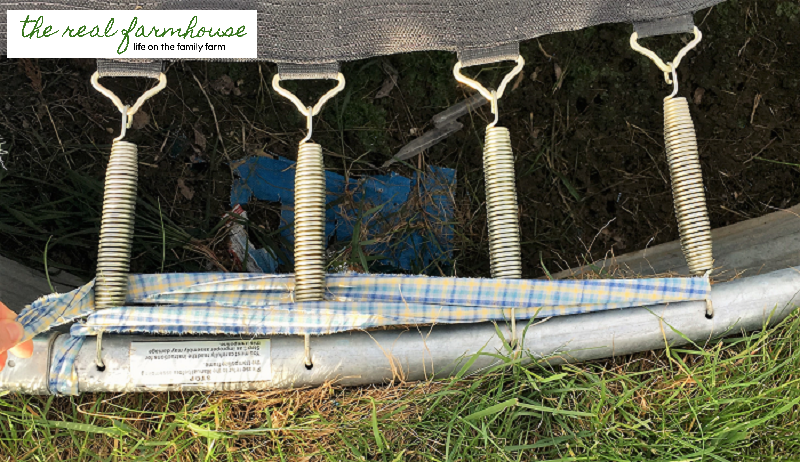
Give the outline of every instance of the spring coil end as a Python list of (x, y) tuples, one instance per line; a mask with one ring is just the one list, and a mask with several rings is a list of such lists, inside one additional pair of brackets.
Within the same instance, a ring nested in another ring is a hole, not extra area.
[(295, 301), (314, 301), (323, 299), (325, 279), (325, 179), (321, 144), (304, 142), (299, 145), (295, 176), (295, 203), (294, 207), (295, 219), (294, 223), (295, 229), (294, 255), (295, 259)]
[(483, 159), (486, 193), (487, 220), (488, 222), (491, 269), (492, 278), (517, 279), (522, 277), (519, 216), (515, 179), (514, 163), (509, 130), (503, 127), (487, 127)]
[(113, 143), (106, 173), (102, 217), (98, 253), (97, 272), (95, 288), (95, 308), (100, 309), (123, 305), (126, 298), (135, 216), (135, 209), (138, 179), (138, 150), (136, 144), (118, 140)]
[(664, 99), (665, 137), (665, 146), (670, 172), (675, 210), (679, 230), (682, 249), (690, 271), (696, 275), (702, 275), (713, 268), (711, 229), (708, 214), (694, 126), (686, 97), (669, 97)]

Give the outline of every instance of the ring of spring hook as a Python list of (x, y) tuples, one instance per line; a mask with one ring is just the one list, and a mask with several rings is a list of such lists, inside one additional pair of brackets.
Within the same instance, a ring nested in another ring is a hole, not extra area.
[[(498, 127), (498, 100), (503, 94), (507, 85), (522, 69), (525, 63), (522, 57), (518, 55), (515, 67), (503, 78), (497, 90), (489, 90), (478, 82), (461, 74), (462, 63), (458, 61), (454, 67), (453, 73), (456, 80), (476, 90), (490, 102), (494, 120), (487, 126), (483, 154), (483, 163), (484, 171), (491, 274), (493, 278), (510, 279), (518, 279), (522, 278), (521, 245), (518, 202), (516, 190), (514, 159), (509, 130), (504, 127)], [(512, 346), (516, 348), (516, 318), (515, 311), (512, 307), (510, 315)]]
[[(332, 98), (344, 88), (345, 80), (342, 73), (338, 73), (336, 86), (321, 97), (313, 107), (306, 107), (297, 96), (280, 86), (280, 74), (274, 75), (272, 83), (275, 91), (294, 103), (300, 113), (306, 116), (308, 134), (299, 142), (295, 174), (294, 231), (295, 286), (293, 293), (294, 301), (320, 301), (324, 299), (325, 281), (325, 218), (326, 194), (325, 175), (321, 145), (310, 142), (313, 131), (313, 116), (318, 115), (325, 103)], [(304, 364), (307, 369), (311, 369), (313, 365), (310, 346), (310, 334), (304, 334)]]
[[(694, 125), (686, 98), (676, 96), (678, 92), (678, 82), (676, 70), (682, 58), (702, 40), (702, 34), (698, 28), (694, 27), (694, 39), (681, 49), (672, 62), (665, 63), (653, 52), (638, 44), (638, 35), (635, 31), (630, 38), (631, 47), (636, 51), (650, 58), (664, 73), (665, 81), (673, 86), (673, 92), (664, 99), (664, 126), (665, 148), (670, 174), (674, 205), (679, 231), (682, 250), (690, 272), (695, 275), (708, 277), (713, 269), (713, 262), (711, 228), (707, 207)], [(713, 307), (709, 298), (706, 302), (706, 317), (711, 318), (713, 314)]]
[[(95, 287), (95, 309), (101, 309), (124, 305), (127, 294), (127, 287), (135, 218), (135, 210), (138, 181), (138, 149), (136, 144), (122, 140), (131, 124), (133, 116), (146, 101), (166, 86), (166, 76), (162, 73), (159, 77), (158, 85), (147, 91), (139, 98), (133, 106), (127, 106), (112, 92), (99, 83), (99, 73), (95, 72), (91, 78), (92, 85), (111, 100), (120, 111), (122, 118), (120, 135), (113, 141), (105, 178), (103, 205), (98, 251)], [(99, 371), (105, 368), (101, 353), (102, 349), (102, 330), (96, 337), (96, 363)]]

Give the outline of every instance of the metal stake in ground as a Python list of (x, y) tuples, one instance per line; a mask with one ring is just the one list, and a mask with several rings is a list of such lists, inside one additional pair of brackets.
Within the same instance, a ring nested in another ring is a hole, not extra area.
[[(95, 308), (100, 309), (124, 305), (126, 297), (134, 226), (136, 197), (138, 180), (138, 149), (135, 144), (122, 140), (131, 124), (133, 116), (146, 101), (166, 86), (166, 76), (161, 72), (158, 85), (144, 93), (132, 107), (126, 105), (112, 92), (99, 83), (99, 73), (95, 72), (91, 78), (92, 86), (113, 101), (122, 114), (121, 134), (113, 140), (105, 181), (102, 218), (100, 232), (95, 292)], [(102, 342), (102, 331), (97, 334), (97, 367), (103, 370), (104, 366), (101, 354)]]
[[(345, 80), (342, 73), (337, 74), (337, 86), (321, 97), (314, 107), (307, 107), (293, 94), (280, 86), (281, 77), (278, 72), (274, 77), (272, 83), (276, 92), (293, 102), (301, 113), (306, 116), (308, 133), (299, 144), (295, 175), (294, 234), (295, 284), (294, 293), (294, 300), (298, 302), (307, 301), (323, 301), (325, 285), (325, 177), (321, 145), (310, 142), (313, 131), (313, 116), (318, 115), (325, 103), (344, 88)], [(304, 364), (310, 370), (313, 366), (310, 349), (310, 334), (304, 334), (305, 347)]]

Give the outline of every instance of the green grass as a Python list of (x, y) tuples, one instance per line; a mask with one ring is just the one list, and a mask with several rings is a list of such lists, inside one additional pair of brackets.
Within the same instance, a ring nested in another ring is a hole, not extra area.
[[(5, 238), (16, 240), (20, 246), (4, 249), (4, 254), (26, 262), (30, 266), (44, 265), (46, 271), (49, 266), (74, 272), (86, 276), (81, 268), (47, 261), (48, 252), (58, 251), (77, 260), (76, 254), (91, 255), (96, 249), (102, 203), (103, 185), (102, 181), (83, 172), (64, 170), (61, 177), (42, 180), (0, 170), (0, 209), (7, 213), (0, 214), (0, 230)], [(133, 253), (139, 257), (136, 263), (142, 267), (163, 269), (168, 261), (167, 268), (185, 264), (174, 250), (186, 249), (198, 252), (204, 240), (215, 235), (224, 222), (196, 237), (189, 235), (184, 228), (162, 214), (158, 200), (145, 196), (138, 199), (135, 235)], [(32, 250), (44, 245), (43, 253)]]
[(690, 461), (791, 460), (800, 454), (800, 375), (800, 318), (792, 317), (778, 326), (759, 333), (587, 364), (549, 367), (542, 365), (523, 366), (513, 359), (483, 375), (456, 380), (345, 389), (328, 386), (306, 390), (233, 393), (94, 394), (75, 398), (48, 398), (12, 395), (0, 396), (0, 460), (110, 461), (115, 460), (246, 460), (327, 461), (354, 460), (406, 461), (485, 460), (685, 460)]

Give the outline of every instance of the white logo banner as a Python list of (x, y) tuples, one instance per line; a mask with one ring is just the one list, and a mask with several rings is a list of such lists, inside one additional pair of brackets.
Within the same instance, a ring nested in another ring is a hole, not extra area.
[(7, 53), (9, 58), (97, 58), (120, 59), (142, 58), (161, 59), (201, 59), (214, 58), (237, 59), (257, 59), (257, 11), (253, 10), (27, 10), (7, 10)]

